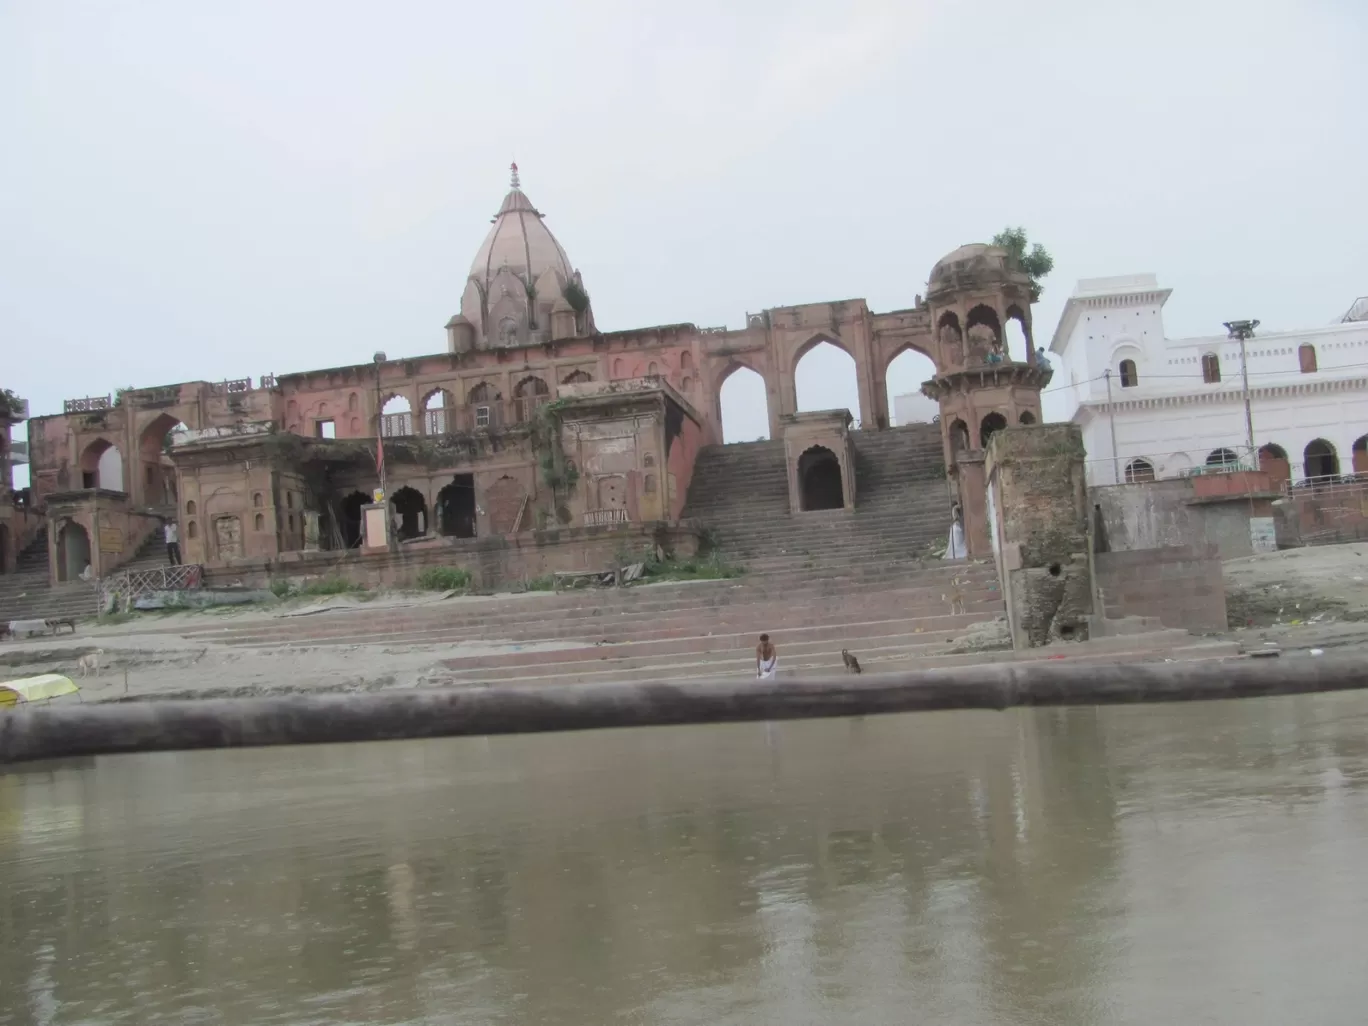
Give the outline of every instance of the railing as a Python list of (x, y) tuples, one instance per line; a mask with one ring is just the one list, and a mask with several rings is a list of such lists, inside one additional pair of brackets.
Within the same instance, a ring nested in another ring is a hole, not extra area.
[(203, 577), (203, 566), (198, 564), (184, 564), (139, 571), (120, 571), (98, 581), (100, 612), (121, 607), (124, 612), (132, 609), (135, 602), (139, 597), (157, 592), (193, 590), (202, 587)]
[(601, 526), (620, 523), (628, 523), (629, 519), (626, 508), (610, 508), (586, 511), (583, 517), (584, 526)]
[(538, 409), (550, 402), (552, 397), (548, 394), (519, 397), (513, 400), (514, 407), (515, 423), (526, 423), (532, 421)]
[(259, 377), (259, 388), (266, 389), (275, 388), (277, 383), (275, 374), (266, 374)]
[(164, 386), (153, 388), (132, 390), (122, 393), (124, 400), (133, 406), (146, 406), (164, 403), (174, 403), (179, 400), (180, 392), (179, 386)]
[(403, 413), (385, 414), (381, 416), (381, 432), (384, 437), (404, 437), (413, 435), (413, 416), (411, 412), (401, 412)]
[(63, 412), (67, 414), (91, 412), (108, 410), (113, 408), (113, 400), (109, 395), (102, 397), (88, 397), (77, 399), (68, 399), (63, 401)]
[(251, 378), (231, 379), (210, 384), (210, 395), (239, 394), (251, 391)]

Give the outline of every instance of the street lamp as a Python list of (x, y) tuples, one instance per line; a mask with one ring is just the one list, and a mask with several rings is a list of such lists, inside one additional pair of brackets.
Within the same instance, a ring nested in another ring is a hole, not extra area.
[(1261, 322), (1257, 320), (1236, 320), (1224, 323), (1229, 339), (1237, 339), (1240, 345), (1243, 392), (1247, 438), (1247, 448), (1250, 455), (1251, 468), (1258, 470), (1258, 462), (1255, 452), (1254, 432), (1252, 422), (1252, 413), (1248, 379), (1246, 341), (1254, 335), (1254, 332)]

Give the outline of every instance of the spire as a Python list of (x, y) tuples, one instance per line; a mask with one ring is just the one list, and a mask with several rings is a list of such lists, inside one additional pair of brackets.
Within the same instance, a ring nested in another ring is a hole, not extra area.
[(515, 161), (510, 166), (511, 178), (510, 183), (512, 189), (520, 189), (520, 180), (518, 167)]

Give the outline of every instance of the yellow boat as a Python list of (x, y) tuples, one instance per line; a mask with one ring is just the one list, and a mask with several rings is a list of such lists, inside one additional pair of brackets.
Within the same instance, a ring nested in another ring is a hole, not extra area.
[(24, 703), (43, 701), (79, 692), (79, 687), (68, 677), (57, 674), (46, 674), (38, 676), (0, 682), (0, 708), (15, 706)]

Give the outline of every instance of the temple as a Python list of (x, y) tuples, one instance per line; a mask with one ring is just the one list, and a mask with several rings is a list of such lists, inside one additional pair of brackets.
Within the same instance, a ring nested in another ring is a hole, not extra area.
[[(180, 382), (67, 400), (61, 413), (29, 418), (32, 505), (43, 523), (26, 539), (10, 539), (12, 552), (43, 536), (52, 582), (108, 574), (133, 557), (167, 518), (178, 522), (185, 561), (242, 578), (332, 568), (402, 583), (408, 568), (439, 559), (471, 565), (486, 586), (561, 569), (592, 568), (625, 544), (694, 545), (709, 512), (705, 474), (723, 475), (729, 446), (722, 448), (720, 387), (737, 369), (750, 368), (765, 380), (770, 438), (782, 444), (790, 517), (825, 508), (859, 513), (866, 478), (879, 469), (860, 463), (871, 439), (887, 436), (880, 458), (893, 465), (930, 458), (889, 426), (886, 378), (892, 360), (908, 348), (929, 356), (937, 371), (922, 392), (939, 403), (940, 467), (928, 465), (919, 486), (942, 512), (929, 529), (944, 537), (955, 502), (962, 508), (969, 554), (991, 554), (984, 453), (990, 436), (1006, 426), (1040, 422), (1040, 393), (1051, 371), (1036, 362), (1031, 319), (1032, 283), (1004, 250), (981, 244), (962, 246), (933, 266), (924, 292), (902, 309), (877, 314), (858, 298), (749, 312), (738, 330), (672, 324), (621, 331), (600, 331), (586, 282), (521, 186), (515, 165), (509, 189), (475, 255), (439, 353), (395, 360), (380, 353), (347, 365), (252, 379)], [(794, 369), (806, 352), (825, 341), (847, 352), (855, 363), (864, 430), (852, 430), (846, 411), (798, 411)], [(1004, 326), (1016, 319), (1027, 342), (1023, 360), (1005, 353)]]

